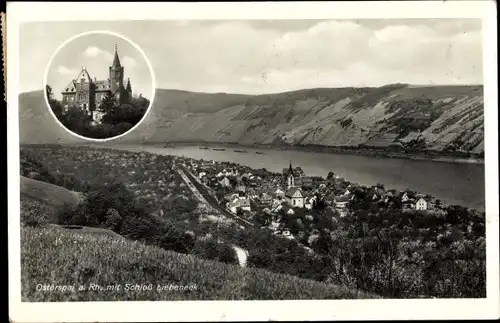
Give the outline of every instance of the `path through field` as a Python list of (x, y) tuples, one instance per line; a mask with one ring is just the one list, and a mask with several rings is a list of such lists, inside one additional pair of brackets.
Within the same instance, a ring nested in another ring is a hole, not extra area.
[(239, 265), (242, 267), (246, 267), (248, 256), (248, 251), (247, 251), (244, 249), (235, 245), (232, 246), (236, 253), (238, 258)]

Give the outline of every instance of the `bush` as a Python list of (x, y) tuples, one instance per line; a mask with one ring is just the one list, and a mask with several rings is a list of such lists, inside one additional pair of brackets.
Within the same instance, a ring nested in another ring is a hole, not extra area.
[(70, 224), (79, 225), (84, 225), (85, 223), (84, 219), (80, 219), (80, 217), (79, 217), (81, 213), (77, 212), (78, 210), (78, 206), (82, 206), (82, 203), (78, 205), (65, 204), (61, 206), (58, 210), (56, 214), (56, 221), (58, 224), (65, 225), (72, 225)]
[(21, 210), (20, 214), (21, 224), (23, 226), (35, 227), (39, 227), (47, 224), (48, 222), (47, 210), (44, 210), (44, 206), (40, 203), (36, 201), (27, 200), (22, 198), (21, 201)]
[(117, 210), (113, 208), (109, 208), (106, 213), (106, 221), (105, 223), (108, 228), (114, 231), (119, 231), (123, 221), (123, 218), (122, 218)]
[(225, 263), (229, 263), (234, 264), (238, 262), (238, 259), (235, 250), (228, 244), (220, 242), (213, 238), (205, 238), (197, 241), (192, 251), (193, 254), (205, 259), (216, 260)]

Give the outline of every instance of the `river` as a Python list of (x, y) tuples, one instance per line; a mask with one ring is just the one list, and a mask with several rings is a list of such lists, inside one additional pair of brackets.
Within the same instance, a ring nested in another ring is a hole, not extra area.
[[(364, 185), (384, 184), (387, 189), (391, 188), (401, 190), (408, 188), (422, 193), (429, 194), (450, 204), (457, 204), (483, 211), (485, 206), (485, 171), (484, 164), (468, 163), (458, 163), (362, 156), (356, 155), (307, 152), (301, 151), (267, 149), (263, 148), (238, 148), (245, 149), (247, 153), (234, 152), (235, 147), (224, 146), (225, 151), (204, 150), (192, 145), (178, 146), (171, 148), (165, 148), (161, 145), (119, 145), (113, 144), (112, 148), (124, 149), (132, 151), (143, 151), (160, 154), (183, 156), (198, 159), (221, 161), (229, 161), (245, 165), (254, 168), (265, 168), (271, 171), (279, 172), (291, 162), (294, 167), (300, 166), (307, 175), (326, 177), (330, 170), (347, 180)], [(264, 154), (256, 154), (257, 150)]]

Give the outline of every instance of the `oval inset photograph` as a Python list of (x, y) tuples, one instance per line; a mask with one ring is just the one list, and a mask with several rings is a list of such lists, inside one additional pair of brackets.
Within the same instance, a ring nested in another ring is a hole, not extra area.
[(146, 55), (140, 47), (124, 36), (109, 31), (93, 31), (77, 35), (69, 39), (58, 48), (52, 57), (47, 68), (45, 78), (45, 98), (52, 115), (56, 118), (59, 124), (72, 134), (83, 139), (98, 141), (106, 141), (120, 137), (130, 132), (139, 125), (149, 111), (155, 94), (155, 76), (151, 65)]

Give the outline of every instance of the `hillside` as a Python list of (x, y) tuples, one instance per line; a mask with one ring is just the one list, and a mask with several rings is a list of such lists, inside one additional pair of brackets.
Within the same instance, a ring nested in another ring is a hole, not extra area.
[(44, 144), (47, 143), (63, 143), (84, 142), (78, 138), (71, 135), (56, 122), (49, 111), (45, 102), (43, 91), (39, 91), (28, 92), (20, 94), (19, 99), (19, 137), (20, 143)]
[[(202, 141), (247, 144), (347, 146), (364, 146), (387, 148), (397, 141), (408, 149), (431, 150), (462, 150), (480, 154), (484, 151), (483, 86), (411, 86), (403, 84), (394, 84), (376, 88), (322, 88), (263, 95), (211, 94), (157, 89), (152, 109), (142, 124), (132, 133), (118, 140), (122, 142)], [(33, 92), (20, 95), (21, 125), (21, 143), (41, 142), (50, 143), (63, 138), (44, 107), (42, 92)], [(47, 130), (35, 135), (31, 131), (42, 128)]]
[[(263, 300), (304, 299), (346, 299), (379, 298), (379, 297), (346, 288), (288, 276), (270, 273), (260, 269), (246, 268), (198, 259), (192, 256), (180, 254), (110, 236), (82, 233), (55, 227), (37, 228), (25, 228), (21, 230), (22, 248), (21, 258), (22, 264), (22, 301), (40, 301), (143, 300), (151, 301), (160, 300)], [(121, 290), (97, 291), (55, 291), (49, 292), (35, 291), (34, 282), (49, 282), (54, 285), (66, 286), (71, 285), (84, 285), (88, 287), (92, 283), (105, 287), (109, 285), (122, 284)], [(152, 290), (141, 291), (133, 290), (126, 290), (126, 283), (144, 285), (152, 284)], [(183, 291), (157, 290), (158, 284), (169, 288), (170, 284), (189, 288)], [(52, 264), (49, 270), (40, 270), (47, 264)]]
[(66, 204), (77, 204), (81, 201), (82, 197), (80, 193), (72, 191), (56, 185), (21, 176), (20, 179), (20, 191), (21, 195), (29, 199), (37, 200), (49, 206), (56, 207)]

